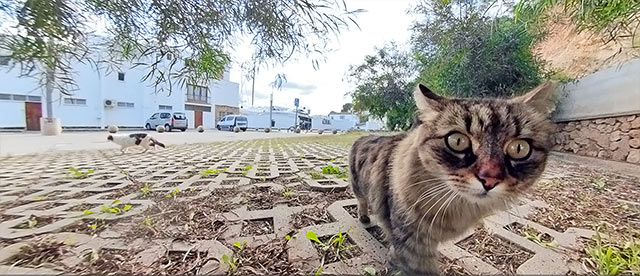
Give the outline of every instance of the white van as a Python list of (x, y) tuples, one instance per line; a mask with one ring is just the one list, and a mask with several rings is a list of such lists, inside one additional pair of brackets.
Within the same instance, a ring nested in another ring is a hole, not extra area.
[(219, 130), (228, 130), (232, 131), (237, 125), (242, 131), (246, 131), (248, 126), (248, 121), (246, 117), (245, 116), (237, 115), (228, 115), (224, 117), (216, 124), (216, 128)]

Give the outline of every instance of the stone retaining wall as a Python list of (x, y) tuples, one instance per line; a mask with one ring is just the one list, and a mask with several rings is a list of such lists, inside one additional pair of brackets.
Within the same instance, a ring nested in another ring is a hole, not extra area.
[(623, 161), (640, 164), (640, 114), (635, 115), (574, 121), (556, 123), (557, 130), (553, 137), (553, 140), (555, 145), (554, 150), (573, 153), (581, 155), (619, 161)]

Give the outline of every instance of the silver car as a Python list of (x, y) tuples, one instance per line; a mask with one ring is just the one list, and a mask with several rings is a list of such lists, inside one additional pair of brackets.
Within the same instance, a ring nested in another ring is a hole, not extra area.
[(238, 126), (239, 127), (241, 131), (246, 131), (248, 126), (248, 121), (246, 117), (245, 116), (237, 115), (228, 115), (224, 117), (216, 124), (216, 128), (219, 130), (228, 130), (233, 131), (234, 127)]
[(146, 120), (145, 125), (145, 129), (152, 130), (161, 125), (165, 127), (165, 131), (169, 132), (173, 129), (179, 129), (184, 132), (188, 127), (188, 120), (185, 114), (181, 112), (175, 112), (171, 113), (167, 112), (159, 112), (153, 114), (150, 118)]

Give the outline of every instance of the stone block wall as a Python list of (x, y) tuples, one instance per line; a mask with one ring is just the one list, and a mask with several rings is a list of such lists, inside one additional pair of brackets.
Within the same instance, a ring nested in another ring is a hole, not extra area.
[(574, 121), (556, 123), (557, 129), (553, 137), (555, 145), (553, 150), (572, 153), (586, 156), (595, 157), (617, 161), (623, 161), (640, 164), (640, 114), (634, 115)]

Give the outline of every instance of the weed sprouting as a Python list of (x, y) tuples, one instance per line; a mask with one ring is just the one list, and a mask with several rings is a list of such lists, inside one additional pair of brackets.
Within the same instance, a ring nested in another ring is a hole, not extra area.
[(174, 199), (178, 197), (177, 196), (180, 191), (177, 187), (176, 189), (173, 190), (164, 197), (169, 198), (173, 197)]
[(145, 183), (141, 189), (142, 190), (140, 190), (143, 195), (148, 195), (150, 193), (151, 189), (151, 184), (149, 183)]
[(310, 173), (312, 179), (323, 179), (325, 178), (323, 174), (319, 172), (313, 171), (309, 172), (309, 175)]
[(152, 218), (149, 216), (145, 216), (143, 220), (143, 225), (149, 227), (151, 227), (153, 224)]
[(283, 191), (282, 193), (285, 198), (288, 198), (293, 196), (294, 194), (295, 196), (295, 190), (292, 188), (284, 187)]
[(243, 168), (242, 169), (242, 175), (245, 176), (248, 174), (249, 170), (253, 169), (252, 168), (252, 166), (250, 165), (248, 165)]
[(131, 209), (133, 205), (125, 204), (127, 205), (122, 205), (119, 200), (114, 200), (113, 202), (108, 205), (102, 205), (101, 208), (102, 212), (106, 213), (121, 214)]
[(94, 171), (93, 169), (89, 169), (85, 171), (82, 171), (78, 169), (72, 168), (74, 167), (69, 167), (69, 171), (67, 175), (71, 178), (76, 179), (83, 179), (87, 177), (91, 174), (95, 172)]
[(599, 275), (615, 275), (624, 273), (624, 274), (628, 273), (632, 275), (640, 273), (640, 242), (634, 240), (626, 242), (625, 244), (621, 246), (605, 240), (600, 235), (597, 229), (593, 239), (596, 244), (588, 246), (585, 250), (597, 264), (597, 271)]
[(214, 175), (217, 175), (222, 172), (224, 172), (228, 169), (225, 168), (225, 169), (218, 170), (220, 169), (212, 170), (204, 170), (200, 172), (201, 178), (207, 178)]
[(227, 266), (229, 274), (232, 274), (236, 272), (238, 268), (238, 264), (239, 262), (238, 258), (232, 257), (226, 254), (223, 254), (221, 258), (222, 263), (223, 263)]
[(367, 276), (375, 276), (376, 274), (376, 269), (372, 267), (365, 267), (363, 270), (363, 274)]
[(608, 183), (607, 183), (606, 179), (602, 178), (591, 178), (590, 183), (591, 181), (591, 185), (599, 191), (600, 191), (604, 190)]
[(342, 169), (338, 167), (333, 167), (335, 166), (327, 165), (329, 166), (322, 167), (322, 173), (324, 174), (328, 174), (333, 175), (337, 178), (345, 180), (348, 179), (348, 172), (346, 169)]

